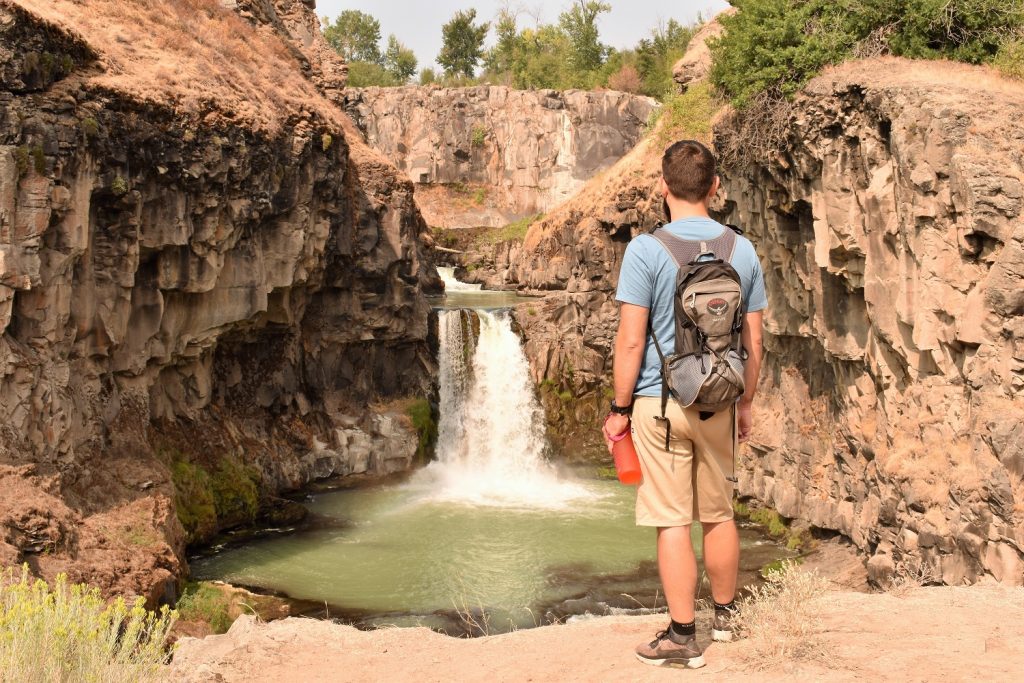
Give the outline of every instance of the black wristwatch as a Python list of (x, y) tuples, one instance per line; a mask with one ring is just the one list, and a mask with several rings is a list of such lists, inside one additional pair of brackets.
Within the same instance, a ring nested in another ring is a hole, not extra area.
[(624, 415), (629, 416), (632, 412), (633, 406), (632, 402), (626, 406), (618, 406), (613, 398), (609, 409), (611, 413), (620, 415)]

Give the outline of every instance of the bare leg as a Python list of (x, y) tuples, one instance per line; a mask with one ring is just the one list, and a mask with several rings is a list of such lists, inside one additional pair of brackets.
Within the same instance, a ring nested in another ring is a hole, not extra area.
[(696, 560), (691, 539), (691, 526), (658, 527), (657, 550), (659, 571), (671, 618), (675, 621), (685, 623), (693, 621), (694, 617), (697, 576)]
[(720, 604), (726, 604), (734, 599), (738, 577), (739, 549), (738, 531), (733, 520), (713, 523), (702, 523), (704, 564), (710, 581), (713, 599)]

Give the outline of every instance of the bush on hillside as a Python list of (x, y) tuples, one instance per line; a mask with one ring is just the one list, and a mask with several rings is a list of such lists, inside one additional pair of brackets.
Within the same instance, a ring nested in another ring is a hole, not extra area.
[(779, 97), (792, 95), (825, 66), (840, 62), (865, 51), (857, 49), (870, 44), (869, 54), (885, 53), (913, 58), (939, 59), (944, 58), (973, 63), (993, 62), (1008, 35), (1024, 27), (1024, 6), (999, 0), (909, 0), (900, 4), (885, 0), (733, 0), (740, 12), (720, 18), (726, 34), (709, 44), (714, 58), (711, 79), (739, 108), (745, 107), (762, 92)]
[(163, 666), (168, 657), (164, 644), (177, 615), (164, 608), (158, 613), (144, 610), (142, 597), (129, 607), (121, 597), (109, 604), (101, 598), (98, 590), (82, 585), (69, 585), (63, 575), (58, 576), (52, 588), (40, 580), (31, 580), (26, 566), (19, 573), (12, 569), (0, 571), (0, 681), (102, 681), (106, 683), (135, 683), (161, 680), (165, 678)]
[(1002, 44), (994, 62), (994, 66), (1004, 75), (1013, 78), (1024, 80), (1024, 37), (1008, 37)]

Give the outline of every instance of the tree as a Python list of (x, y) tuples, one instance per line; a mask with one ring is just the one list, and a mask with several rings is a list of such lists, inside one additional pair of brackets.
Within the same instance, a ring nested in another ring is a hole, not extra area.
[(416, 72), (417, 60), (412, 50), (400, 43), (393, 34), (388, 37), (388, 44), (383, 58), (385, 71), (392, 77), (397, 84), (405, 84)]
[(382, 65), (383, 61), (379, 46), (381, 38), (379, 22), (372, 15), (356, 10), (344, 10), (331, 24), (328, 17), (324, 17), (324, 38), (347, 63), (364, 62)]
[(483, 53), (483, 43), (490, 27), (488, 21), (479, 25), (475, 25), (476, 9), (456, 12), (452, 19), (442, 27), (443, 46), (436, 60), (444, 69), (446, 75), (450, 77), (460, 75), (472, 78)]
[(419, 76), (419, 85), (428, 85), (436, 83), (438, 79), (435, 70), (428, 67), (421, 70)]
[(517, 60), (521, 57), (523, 40), (517, 28), (517, 16), (506, 7), (499, 11), (495, 27), (497, 40), (493, 48), (488, 51), (484, 57), (484, 67), (487, 72), (499, 76), (510, 77), (515, 70)]
[(560, 15), (559, 24), (567, 35), (571, 43), (570, 64), (578, 73), (595, 71), (601, 66), (608, 52), (608, 48), (600, 43), (596, 20), (601, 13), (611, 11), (611, 5), (597, 0), (576, 0), (570, 9)]

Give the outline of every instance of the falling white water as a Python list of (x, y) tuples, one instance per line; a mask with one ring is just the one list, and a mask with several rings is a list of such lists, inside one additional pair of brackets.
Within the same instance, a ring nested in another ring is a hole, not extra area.
[[(576, 500), (594, 496), (582, 484), (560, 478), (544, 457), (546, 442), (542, 410), (534, 394), (527, 361), (518, 336), (513, 332), (508, 314), (500, 312), (450, 310), (439, 313), (440, 361), (440, 416), (437, 461), (423, 472), (430, 481), (430, 499), (481, 505), (556, 509), (566, 507)], [(479, 320), (479, 336), (474, 343), (472, 330), (474, 314)]]
[(471, 284), (462, 282), (456, 279), (454, 272), (454, 267), (438, 267), (437, 270), (439, 275), (444, 283), (446, 292), (459, 292), (480, 291), (483, 284)]

